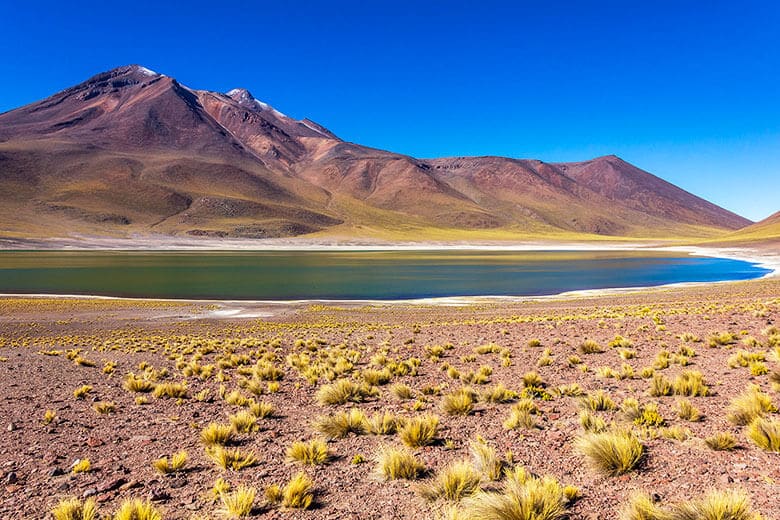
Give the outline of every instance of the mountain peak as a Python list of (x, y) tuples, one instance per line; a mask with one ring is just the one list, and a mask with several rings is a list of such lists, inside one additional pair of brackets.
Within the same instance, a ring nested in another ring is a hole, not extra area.
[(239, 102), (252, 102), (257, 101), (248, 89), (242, 88), (234, 88), (226, 93), (226, 95)]

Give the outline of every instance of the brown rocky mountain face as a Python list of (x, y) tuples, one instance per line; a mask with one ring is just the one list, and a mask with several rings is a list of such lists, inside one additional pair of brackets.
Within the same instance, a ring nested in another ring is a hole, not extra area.
[(511, 237), (589, 235), (648, 237), (711, 235), (747, 226), (750, 222), (610, 155), (581, 163), (554, 164), (497, 157), (471, 157), (424, 160), (348, 143), (309, 119), (295, 120), (258, 101), (244, 88), (221, 93), (189, 89), (173, 79), (136, 65), (105, 72), (41, 101), (0, 115), (0, 233), (9, 236), (121, 235), (152, 233), (247, 237), (293, 236), (317, 232), (341, 237), (368, 236), (390, 237), (405, 233), (424, 239), (459, 230), (490, 231), (491, 235)]

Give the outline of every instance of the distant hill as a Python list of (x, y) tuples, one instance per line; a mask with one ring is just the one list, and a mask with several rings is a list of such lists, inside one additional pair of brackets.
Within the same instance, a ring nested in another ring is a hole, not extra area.
[(420, 159), (345, 142), (321, 125), (307, 119), (296, 121), (257, 99), (245, 88), (222, 93), (190, 89), (176, 80), (134, 64), (106, 72), (40, 101), (0, 115), (0, 235), (15, 237), (48, 237), (84, 234), (115, 236), (155, 233), (196, 236), (265, 238), (304, 235), (417, 239), (434, 238), (485, 238), (710, 237), (750, 225), (748, 220), (689, 193), (612, 155), (578, 163), (551, 163), (495, 157)]
[(772, 244), (780, 247), (780, 210), (772, 215), (763, 220), (720, 238), (719, 240), (726, 243), (743, 244)]

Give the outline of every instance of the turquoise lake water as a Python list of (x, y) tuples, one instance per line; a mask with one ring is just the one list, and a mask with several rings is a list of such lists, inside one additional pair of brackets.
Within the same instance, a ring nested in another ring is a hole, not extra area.
[(412, 251), (328, 252), (324, 251), (222, 252), (47, 252), (13, 251), (0, 252), (0, 293), (76, 294), (160, 298), (264, 300), (317, 299), (373, 299), (386, 300), (434, 297), (491, 295), (512, 296), (555, 294), (572, 290), (646, 286), (683, 282), (703, 282), (757, 278), (766, 274), (767, 270), (744, 261), (649, 252), (597, 251), (527, 251)]

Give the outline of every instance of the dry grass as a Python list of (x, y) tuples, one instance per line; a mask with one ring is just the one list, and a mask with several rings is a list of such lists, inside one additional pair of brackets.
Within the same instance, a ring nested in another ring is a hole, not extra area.
[(133, 373), (129, 373), (125, 378), (123, 384), (123, 388), (130, 392), (141, 393), (148, 393), (154, 391), (156, 384), (143, 378), (136, 377)]
[(234, 440), (234, 430), (232, 426), (228, 424), (217, 423), (211, 422), (200, 432), (200, 440), (206, 447), (225, 446)]
[(637, 467), (644, 455), (644, 447), (635, 434), (629, 430), (619, 429), (600, 433), (586, 434), (578, 438), (575, 442), (576, 450), (587, 458), (591, 465), (600, 472), (612, 476), (623, 474)]
[(741, 490), (715, 490), (707, 493), (704, 497), (673, 505), (668, 516), (669, 520), (759, 520), (758, 516), (752, 510), (748, 496)]
[(257, 492), (255, 488), (246, 486), (241, 486), (232, 492), (220, 492), (219, 497), (222, 503), (221, 513), (228, 518), (234, 519), (245, 518), (249, 517), (252, 513), (253, 507)]
[(113, 517), (113, 520), (162, 520), (162, 515), (151, 502), (147, 501), (144, 502), (137, 499), (133, 499), (124, 501)]
[(255, 454), (251, 451), (244, 452), (239, 448), (225, 448), (221, 446), (215, 446), (206, 450), (206, 455), (216, 464), (221, 468), (236, 471), (254, 465), (257, 461)]
[(755, 444), (762, 449), (771, 452), (780, 452), (780, 420), (776, 419), (759, 418), (753, 420), (747, 428), (746, 433), (747, 437)]
[(296, 441), (286, 450), (286, 456), (289, 461), (312, 465), (318, 465), (326, 463), (330, 458), (330, 453), (327, 443), (319, 439), (315, 439), (308, 442)]
[(361, 402), (370, 397), (375, 397), (379, 394), (378, 390), (374, 387), (364, 383), (355, 383), (347, 379), (340, 379), (331, 384), (324, 385), (316, 392), (316, 401), (322, 405), (338, 405), (350, 402)]
[(757, 418), (762, 417), (768, 413), (773, 413), (778, 410), (771, 401), (771, 397), (761, 391), (757, 385), (749, 385), (747, 389), (741, 394), (733, 399), (728, 408), (727, 418), (732, 423), (738, 425), (747, 425)]
[(406, 449), (389, 446), (380, 446), (375, 458), (376, 462), (376, 473), (385, 480), (395, 480), (399, 479), (412, 480), (419, 478), (425, 470), (424, 464), (417, 459), (414, 454)]
[(350, 432), (359, 435), (366, 433), (369, 427), (366, 416), (362, 411), (356, 408), (334, 414), (320, 417), (314, 422), (314, 428), (329, 439), (336, 439), (346, 437)]
[(561, 520), (567, 516), (567, 499), (562, 486), (554, 479), (550, 477), (520, 479), (508, 478), (501, 492), (483, 492), (466, 499), (462, 503), (462, 510), (463, 518), (474, 520)]
[(158, 398), (186, 398), (188, 394), (186, 383), (158, 383), (153, 390), (153, 395)]
[(704, 439), (706, 445), (710, 448), (716, 451), (730, 451), (736, 448), (737, 444), (737, 439), (730, 432), (718, 432)]
[(292, 477), (284, 487), (281, 494), (281, 506), (288, 509), (306, 509), (310, 508), (314, 500), (314, 495), (312, 491), (313, 487), (313, 481), (306, 474), (301, 472)]
[(430, 444), (434, 441), (438, 431), (439, 419), (437, 416), (429, 415), (425, 415), (409, 419), (405, 423), (399, 430), (399, 436), (402, 442), (407, 446), (414, 448), (425, 446)]
[(470, 442), (469, 448), (474, 464), (474, 468), (489, 480), (495, 481), (501, 478), (504, 465), (502, 461), (498, 456), (495, 449), (491, 446), (482, 438), (478, 437), (477, 439)]
[(461, 388), (443, 396), (441, 408), (444, 413), (448, 415), (459, 415), (463, 416), (468, 415), (473, 411), (476, 394), (471, 388)]
[(95, 500), (90, 498), (83, 502), (77, 498), (63, 499), (51, 511), (54, 520), (97, 520), (97, 504)]
[(691, 422), (697, 422), (702, 420), (702, 415), (700, 411), (695, 407), (686, 399), (679, 399), (676, 404), (678, 417), (684, 420)]
[(480, 490), (481, 475), (474, 469), (468, 461), (457, 461), (450, 464), (437, 473), (431, 481), (427, 482), (419, 487), (418, 491), (423, 498), (429, 501), (433, 501), (439, 499), (450, 501), (458, 501), (465, 497), (470, 496)]
[(592, 411), (610, 411), (616, 409), (616, 404), (608, 394), (600, 389), (581, 398), (581, 406), (586, 409)]
[(188, 459), (188, 453), (183, 450), (173, 454), (170, 458), (164, 457), (156, 460), (152, 463), (155, 469), (162, 474), (176, 473), (182, 471), (186, 466)]

